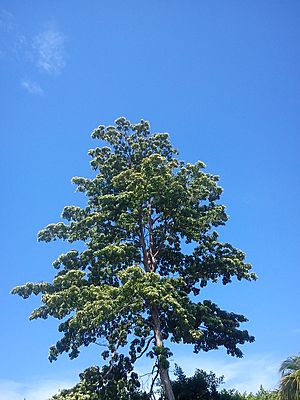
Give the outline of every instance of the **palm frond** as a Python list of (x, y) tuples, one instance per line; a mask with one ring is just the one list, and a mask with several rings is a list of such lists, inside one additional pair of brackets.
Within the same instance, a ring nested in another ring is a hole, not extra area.
[(300, 400), (300, 369), (299, 369), (287, 375), (283, 376), (280, 383), (279, 392), (279, 400)]
[(282, 374), (282, 376), (286, 376), (295, 371), (300, 370), (300, 356), (292, 356), (283, 361), (279, 370)]

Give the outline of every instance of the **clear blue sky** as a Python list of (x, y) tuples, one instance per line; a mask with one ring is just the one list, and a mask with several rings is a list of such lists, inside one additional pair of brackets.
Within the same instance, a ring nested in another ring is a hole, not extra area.
[(11, 287), (28, 281), (49, 280), (53, 275), (51, 264), (58, 254), (67, 250), (64, 244), (43, 244), (35, 242), (37, 231), (49, 223), (58, 221), (63, 205), (83, 203), (70, 182), (72, 175), (91, 176), (87, 150), (94, 146), (89, 133), (99, 124), (110, 124), (122, 114), (134, 122), (142, 118), (149, 120), (154, 131), (168, 131), (183, 160), (192, 162), (201, 159), (207, 164), (207, 171), (220, 175), (224, 192), (222, 200), (231, 218), (221, 236), (245, 251), (259, 277), (256, 283), (245, 283), (207, 289), (205, 295), (229, 310), (243, 313), (250, 318), (247, 327), (256, 337), (256, 343), (244, 347), (244, 360), (232, 359), (221, 350), (193, 357), (190, 349), (177, 348), (174, 358), (189, 374), (197, 367), (225, 374), (229, 387), (256, 389), (261, 383), (270, 388), (278, 381), (277, 370), (282, 359), (299, 351), (300, 328), (299, 313), (299, 144), (300, 122), (300, 1), (254, 0), (191, 0), (186, 2), (161, 0), (28, 1), (2, 0), (0, 8), (1, 160), (1, 254), (2, 274), (0, 290), (1, 347), (0, 400), (42, 400), (57, 388), (76, 381), (78, 371), (99, 360), (98, 348), (84, 351), (79, 359), (70, 361), (64, 356), (52, 365), (47, 360), (48, 347), (59, 337), (55, 321), (28, 321), (29, 312), (39, 303), (37, 299), (22, 300), (9, 294)]

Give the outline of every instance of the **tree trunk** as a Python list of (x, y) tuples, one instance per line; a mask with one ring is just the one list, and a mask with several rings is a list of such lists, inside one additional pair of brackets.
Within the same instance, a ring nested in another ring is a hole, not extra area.
[[(156, 272), (156, 260), (154, 248), (153, 228), (152, 211), (151, 203), (149, 203), (148, 208), (148, 218), (149, 240), (149, 249), (147, 249), (144, 233), (143, 227), (142, 214), (142, 208), (139, 209), (138, 216), (139, 236), (143, 257), (143, 261), (144, 267), (146, 272)], [(161, 362), (158, 358), (158, 368), (159, 374), (163, 389), (164, 395), (167, 400), (175, 400), (168, 372), (168, 368), (165, 367), (165, 363)], [(158, 308), (155, 304), (150, 307), (151, 311), (151, 314), (155, 339), (155, 345), (158, 347), (164, 348), (163, 343), (161, 331), (161, 327), (159, 317)]]
[[(168, 371), (168, 368), (165, 368), (158, 360), (158, 366), (160, 378), (162, 385), (164, 394), (167, 400), (175, 400)], [(154, 325), (155, 345), (158, 347), (164, 347), (161, 332), (161, 328), (160, 323), (157, 306), (152, 306), (151, 308), (151, 312), (153, 324)]]

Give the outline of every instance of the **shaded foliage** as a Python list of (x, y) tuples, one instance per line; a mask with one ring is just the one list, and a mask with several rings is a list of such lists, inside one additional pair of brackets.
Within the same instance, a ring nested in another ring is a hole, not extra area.
[(205, 371), (197, 369), (192, 377), (188, 377), (184, 374), (182, 369), (176, 365), (175, 370), (175, 375), (177, 378), (172, 384), (173, 391), (175, 396), (176, 400), (189, 400), (193, 399), (198, 400), (219, 400), (217, 389), (223, 382), (223, 377), (217, 377), (213, 372), (207, 373)]
[(150, 400), (150, 396), (144, 392), (140, 391), (140, 383), (138, 380), (138, 376), (132, 371), (130, 375), (123, 365), (123, 361), (121, 357), (119, 361), (109, 372), (105, 366), (101, 371), (99, 367), (90, 367), (80, 374), (80, 381), (74, 388), (67, 390), (63, 390), (58, 394), (52, 397), (52, 400), (132, 400)]

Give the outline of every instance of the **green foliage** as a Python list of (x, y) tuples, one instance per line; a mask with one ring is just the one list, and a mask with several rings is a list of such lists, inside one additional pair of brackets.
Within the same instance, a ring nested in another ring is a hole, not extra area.
[(246, 400), (278, 400), (278, 395), (277, 391), (272, 391), (266, 390), (261, 386), (259, 391), (255, 394), (249, 393), (251, 394), (246, 395), (246, 394), (244, 395)]
[(280, 372), (282, 373), (282, 377), (280, 382), (279, 393), (279, 400), (300, 400), (300, 356), (292, 356), (284, 360), (280, 368)]
[(222, 390), (219, 394), (218, 400), (278, 400), (278, 396), (276, 392), (268, 391), (262, 388), (255, 394), (249, 393), (251, 394), (243, 393), (243, 394), (235, 390)]
[(300, 370), (300, 356), (292, 356), (290, 357), (289, 357), (285, 360), (282, 363), (279, 370), (281, 372), (282, 376), (286, 376), (298, 370)]
[[(230, 389), (232, 390), (228, 390), (224, 389), (219, 393), (219, 400), (248, 400), (246, 394), (242, 394), (236, 390)], [(253, 400), (255, 399), (250, 399)]]
[(223, 389), (219, 391), (218, 389), (224, 382), (224, 376), (218, 377), (212, 372), (208, 373), (202, 370), (197, 369), (192, 377), (187, 377), (181, 368), (175, 365), (175, 372), (176, 380), (172, 381), (172, 386), (175, 397), (176, 400), (278, 400), (277, 392), (268, 391), (262, 388), (255, 394), (240, 393), (239, 391), (233, 389), (229, 390)]
[(80, 348), (100, 341), (108, 348), (101, 354), (104, 360), (110, 359), (106, 368), (114, 367), (122, 355), (127, 364), (127, 374), (131, 373), (135, 361), (144, 354), (155, 359), (155, 365), (161, 373), (168, 368), (169, 350), (164, 347), (163, 340), (194, 344), (194, 352), (207, 351), (224, 346), (230, 355), (242, 357), (239, 345), (255, 340), (247, 331), (240, 329), (240, 324), (247, 320), (244, 316), (223, 310), (209, 300), (195, 301), (208, 282), (221, 282), (226, 286), (233, 278), (251, 280), (256, 278), (249, 264), (245, 263), (245, 254), (228, 243), (219, 242), (215, 228), (226, 223), (227, 217), (224, 206), (217, 203), (222, 192), (217, 176), (204, 172), (205, 165), (199, 161), (194, 164), (186, 163), (177, 159), (177, 152), (170, 143), (168, 133), (151, 134), (148, 122), (142, 121), (135, 125), (120, 117), (114, 126), (100, 126), (91, 134), (94, 139), (107, 142), (109, 146), (90, 149), (91, 165), (96, 172), (94, 179), (78, 177), (72, 179), (78, 190), (87, 196), (87, 204), (83, 208), (71, 205), (64, 208), (62, 215), (64, 221), (49, 225), (39, 232), (38, 240), (48, 242), (60, 239), (73, 243), (80, 241), (86, 246), (83, 251), (73, 249), (61, 255), (52, 263), (57, 272), (52, 283), (30, 283), (14, 288), (12, 292), (26, 298), (33, 294), (41, 294), (42, 305), (31, 313), (30, 319), (53, 317), (61, 321), (58, 328), (63, 337), (50, 348), (49, 360), (54, 361), (61, 353), (68, 353), (71, 359), (79, 356)]
[(192, 377), (186, 377), (181, 368), (176, 365), (175, 368), (175, 375), (177, 378), (172, 384), (173, 391), (176, 399), (181, 400), (219, 400), (219, 395), (217, 389), (219, 385), (223, 383), (223, 377), (217, 378), (213, 372), (207, 373), (205, 371), (197, 369)]
[(279, 395), (279, 399), (282, 400), (299, 400), (300, 398), (300, 369), (282, 377), (280, 384)]
[(72, 389), (62, 391), (58, 394), (52, 397), (53, 400), (150, 400), (150, 397), (146, 393), (139, 390), (140, 386), (137, 375), (132, 371), (129, 375), (130, 369), (126, 368), (126, 363), (121, 355), (116, 363), (111, 370), (104, 366), (100, 372), (99, 367), (90, 367), (80, 374), (80, 382)]

